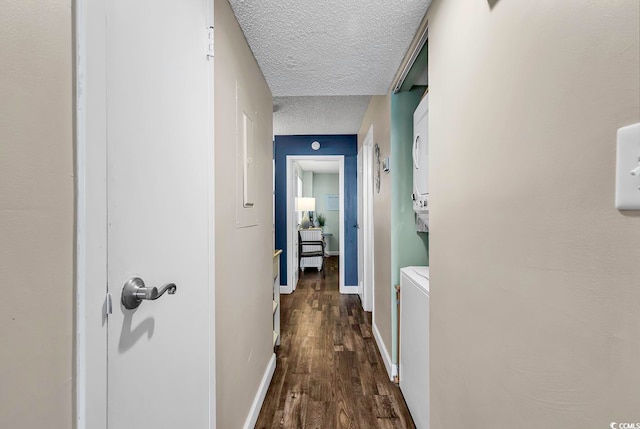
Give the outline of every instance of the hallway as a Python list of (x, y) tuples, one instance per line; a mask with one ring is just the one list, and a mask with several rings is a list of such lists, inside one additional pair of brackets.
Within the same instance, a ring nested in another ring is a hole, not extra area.
[(371, 315), (362, 311), (358, 295), (340, 295), (338, 289), (338, 257), (328, 258), (326, 279), (312, 269), (302, 275), (294, 294), (281, 296), (282, 344), (277, 350), (277, 366), (255, 428), (414, 428), (413, 422), (398, 387), (389, 380), (381, 357), (371, 331)]

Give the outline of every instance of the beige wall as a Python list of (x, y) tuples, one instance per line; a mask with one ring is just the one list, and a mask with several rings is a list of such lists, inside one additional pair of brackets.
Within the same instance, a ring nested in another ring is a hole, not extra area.
[[(227, 0), (215, 0), (215, 169), (216, 191), (216, 325), (217, 428), (240, 428), (244, 423), (272, 353), (272, 215), (272, 97), (269, 89), (237, 23)], [(236, 228), (236, 187), (238, 183), (236, 172), (235, 123), (236, 119), (235, 98), (236, 79), (247, 96), (246, 108), (251, 112), (257, 112), (258, 136), (255, 153), (257, 193), (260, 197), (256, 206), (259, 226)]]
[(639, 1), (633, 0), (600, 1), (596, 0), (537, 1), (435, 0), (429, 12), (431, 216), (430, 249), (431, 283), (431, 428), (608, 428), (611, 422), (640, 422), (640, 214), (618, 212), (614, 207), (616, 128), (640, 121)]
[(53, 428), (67, 429), (72, 426), (73, 216), (72, 73), (71, 0), (6, 0), (2, 2), (0, 17), (0, 339), (0, 427), (14, 429)]
[[(377, 328), (390, 356), (392, 355), (391, 314), (391, 298), (392, 294), (391, 273), (391, 176), (393, 172), (386, 174), (382, 173), (380, 177), (381, 181), (379, 194), (374, 190), (374, 247), (375, 306), (373, 313), (374, 323)], [(373, 126), (373, 141), (380, 146), (380, 156), (381, 160), (390, 155), (390, 118), (391, 98), (390, 94), (385, 96), (373, 96), (365, 113), (358, 137), (358, 147), (361, 147), (372, 124)]]

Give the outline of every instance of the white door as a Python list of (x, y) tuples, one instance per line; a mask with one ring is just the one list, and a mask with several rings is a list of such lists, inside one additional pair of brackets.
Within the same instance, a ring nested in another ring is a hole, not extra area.
[(358, 245), (357, 249), (358, 253), (358, 295), (360, 296), (361, 304), (364, 309), (366, 300), (365, 296), (364, 277), (364, 233), (363, 224), (364, 226), (363, 201), (364, 190), (363, 183), (364, 174), (363, 167), (363, 147), (361, 147), (357, 155), (357, 214), (358, 224), (357, 231)]
[[(212, 248), (213, 214), (211, 210), (213, 152), (211, 99), (213, 79), (212, 65), (207, 56), (207, 26), (213, 21), (211, 0), (108, 0), (106, 21), (107, 123), (108, 289), (113, 298), (113, 314), (108, 317), (108, 429), (210, 428), (211, 384), (210, 332), (213, 291)], [(143, 300), (136, 309), (125, 309), (121, 302), (122, 285), (134, 276), (142, 278), (148, 287), (159, 287), (169, 282), (177, 284), (176, 294), (166, 293), (157, 300)]]

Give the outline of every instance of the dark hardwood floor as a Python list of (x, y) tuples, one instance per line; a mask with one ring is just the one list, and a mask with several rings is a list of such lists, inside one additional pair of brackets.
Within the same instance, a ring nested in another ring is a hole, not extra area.
[(385, 367), (372, 334), (370, 313), (363, 312), (358, 295), (340, 295), (338, 288), (338, 269), (337, 256), (327, 259), (326, 278), (312, 269), (302, 275), (294, 294), (281, 296), (281, 345), (277, 350), (277, 366), (255, 428), (308, 428), (312, 429), (353, 428), (415, 428), (398, 386), (389, 380)]

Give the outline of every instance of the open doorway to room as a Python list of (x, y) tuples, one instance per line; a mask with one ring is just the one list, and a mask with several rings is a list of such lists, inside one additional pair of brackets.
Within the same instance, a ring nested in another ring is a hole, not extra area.
[[(327, 195), (331, 196), (334, 211), (337, 202), (340, 222), (329, 243), (331, 251), (335, 252), (335, 245), (338, 245), (339, 281), (335, 282), (339, 293), (357, 294), (358, 285), (357, 212), (357, 134), (348, 135), (275, 135), (274, 140), (275, 182), (275, 228), (276, 248), (283, 250), (280, 265), (280, 291), (285, 294), (292, 293), (299, 277), (297, 249), (296, 243), (298, 224), (298, 214), (295, 210), (295, 198), (298, 194), (298, 188), (304, 188), (304, 175), (300, 166), (297, 170), (293, 161), (309, 160), (314, 161), (332, 161), (338, 163), (338, 191), (327, 192), (319, 197), (326, 205)], [(296, 170), (303, 184), (299, 185)], [(320, 207), (321, 212), (326, 215), (328, 211)], [(317, 211), (314, 204), (313, 213)]]
[[(292, 293), (295, 289), (301, 272), (309, 270), (316, 271), (320, 269), (339, 271), (339, 285), (341, 293), (352, 293), (345, 290), (344, 260), (344, 156), (339, 155), (328, 156), (287, 156), (287, 256), (287, 282)], [(330, 264), (323, 263), (321, 257), (300, 259), (298, 251), (299, 230), (304, 234), (318, 235), (325, 241), (325, 256), (331, 260)], [(296, 198), (313, 199), (313, 210), (296, 211)], [(309, 229), (300, 228), (306, 214), (311, 224)]]

